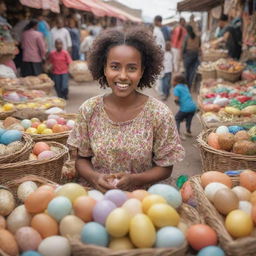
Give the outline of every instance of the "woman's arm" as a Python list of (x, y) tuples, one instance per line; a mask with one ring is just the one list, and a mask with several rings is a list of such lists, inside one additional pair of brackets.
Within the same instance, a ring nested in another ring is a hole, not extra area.
[(108, 182), (106, 178), (107, 178), (107, 175), (99, 173), (94, 170), (91, 162), (91, 158), (88, 158), (82, 157), (78, 155), (75, 165), (76, 169), (81, 176), (87, 181), (95, 188), (103, 192), (110, 189), (114, 189), (115, 187)]
[(129, 188), (132, 185), (136, 187), (141, 187), (148, 184), (153, 184), (165, 179), (167, 179), (171, 175), (173, 168), (173, 166), (164, 167), (156, 166), (155, 166), (150, 169), (146, 171), (141, 173), (131, 174), (120, 174), (122, 175), (120, 180), (117, 185), (118, 188), (125, 190)]

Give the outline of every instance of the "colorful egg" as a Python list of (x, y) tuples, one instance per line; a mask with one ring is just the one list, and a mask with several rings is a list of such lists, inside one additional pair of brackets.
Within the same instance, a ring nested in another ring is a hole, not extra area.
[(107, 246), (109, 242), (109, 236), (105, 228), (101, 224), (94, 222), (90, 222), (86, 224), (85, 224), (81, 232), (81, 241), (86, 244), (91, 244), (100, 246), (107, 247)]
[(60, 221), (59, 228), (60, 234), (65, 237), (80, 237), (82, 229), (83, 229), (85, 223), (79, 218), (77, 216), (71, 215), (67, 215)]
[(104, 196), (104, 199), (112, 201), (112, 202), (118, 207), (122, 206), (124, 202), (128, 199), (127, 195), (121, 190), (117, 189), (113, 189), (108, 191), (107, 191)]
[(25, 119), (21, 121), (21, 124), (25, 129), (29, 129), (27, 128), (31, 127), (32, 123), (29, 119)]
[(97, 202), (94, 208), (93, 209), (93, 217), (94, 221), (99, 223), (103, 225), (105, 225), (105, 223), (106, 219), (110, 213), (111, 212), (117, 207), (112, 201), (108, 200), (104, 200)]
[(230, 132), (229, 131), (229, 130), (227, 126), (219, 126), (216, 130), (216, 134), (221, 134)]
[(142, 213), (142, 205), (141, 201), (135, 198), (130, 198), (132, 199), (128, 199), (122, 206), (122, 208), (126, 209), (130, 216), (132, 217), (139, 213)]
[(208, 246), (202, 249), (198, 252), (197, 256), (225, 256), (225, 252), (219, 247), (217, 246)]
[(97, 201), (99, 201), (103, 199), (104, 197), (104, 195), (102, 194), (103, 193), (97, 190), (91, 190), (89, 191), (88, 192), (88, 196), (89, 196), (96, 200)]
[(22, 137), (22, 132), (21, 132), (17, 130), (8, 130), (2, 134), (0, 138), (0, 142), (3, 144), (7, 145), (11, 143), (16, 141), (20, 141)]
[(159, 203), (166, 203), (167, 205), (167, 202), (165, 198), (159, 195), (155, 194), (151, 194), (151, 195), (145, 197), (142, 202), (142, 206), (143, 212), (147, 214), (148, 210), (150, 209), (152, 205)]
[(128, 237), (123, 237), (119, 238), (112, 238), (110, 242), (108, 247), (113, 250), (117, 250), (115, 251), (122, 250), (129, 250), (134, 248), (134, 246)]
[(73, 209), (76, 216), (77, 216), (85, 222), (89, 222), (92, 221), (93, 217), (93, 209), (97, 202), (96, 200), (89, 196), (83, 196), (76, 198), (76, 199), (73, 204)]

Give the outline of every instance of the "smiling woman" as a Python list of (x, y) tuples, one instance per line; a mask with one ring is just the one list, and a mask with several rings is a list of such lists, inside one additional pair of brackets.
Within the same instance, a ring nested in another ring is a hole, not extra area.
[(98, 96), (84, 102), (80, 109), (77, 122), (68, 139), (68, 144), (78, 149), (78, 157), (76, 163), (76, 169), (85, 182), (102, 191), (115, 188), (130, 190), (147, 186), (168, 178), (171, 174), (174, 163), (183, 159), (184, 155), (184, 150), (180, 143), (172, 113), (166, 105), (156, 99), (142, 94), (137, 90), (153, 85), (162, 68), (163, 53), (156, 44), (152, 35), (149, 31), (141, 27), (137, 27), (126, 31), (116, 30), (107, 30), (101, 33), (95, 40), (88, 57), (89, 68), (94, 78), (99, 81), (102, 87), (111, 87), (112, 93)]

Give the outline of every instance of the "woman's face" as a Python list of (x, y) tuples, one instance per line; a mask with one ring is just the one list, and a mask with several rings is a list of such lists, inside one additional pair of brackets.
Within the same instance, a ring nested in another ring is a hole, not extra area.
[(127, 97), (136, 90), (143, 73), (141, 58), (140, 52), (135, 48), (130, 46), (124, 45), (119, 45), (121, 46), (116, 46), (110, 49), (108, 53), (106, 65), (104, 69), (104, 73), (108, 84), (114, 94), (119, 97)]

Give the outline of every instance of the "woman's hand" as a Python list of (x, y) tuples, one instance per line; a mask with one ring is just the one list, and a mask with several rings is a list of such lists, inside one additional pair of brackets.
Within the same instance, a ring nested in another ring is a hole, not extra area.
[(97, 173), (93, 179), (92, 179), (91, 183), (93, 186), (94, 187), (102, 192), (106, 192), (106, 191), (111, 189), (115, 189), (115, 185), (114, 187), (111, 183), (109, 183), (107, 179), (108, 177), (108, 175), (104, 174)]
[(131, 185), (133, 186), (137, 184), (134, 184), (135, 179), (134, 178), (134, 174), (131, 174), (123, 173), (119, 175), (117, 173), (117, 179), (118, 177), (119, 181), (116, 186), (118, 188), (122, 190), (130, 190), (128, 189), (132, 186)]

